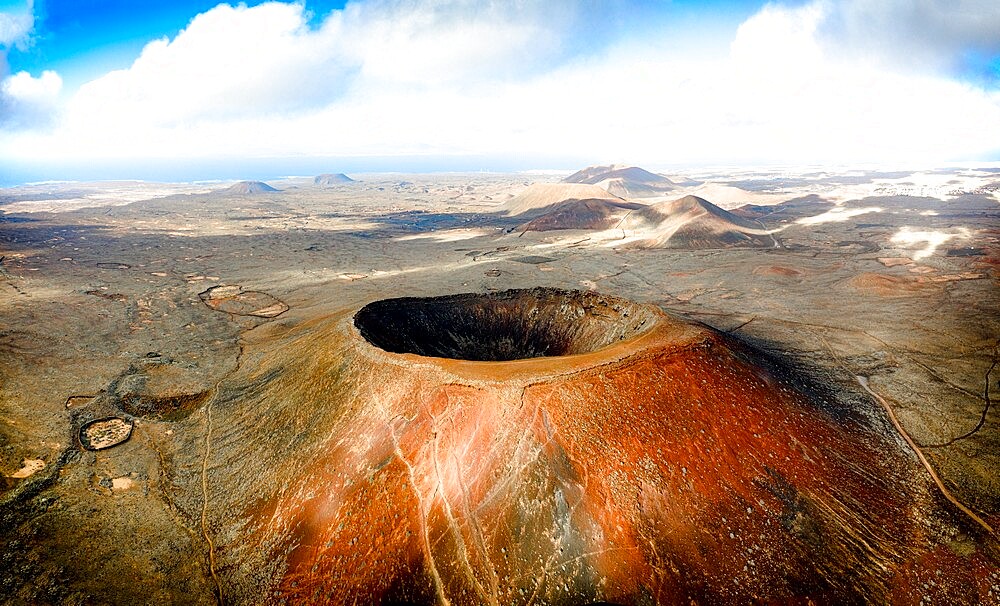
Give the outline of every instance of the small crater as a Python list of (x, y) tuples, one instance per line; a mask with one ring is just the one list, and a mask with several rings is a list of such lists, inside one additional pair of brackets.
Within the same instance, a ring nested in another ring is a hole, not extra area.
[(136, 360), (127, 371), (117, 378), (107, 389), (117, 409), (131, 416), (166, 421), (180, 421), (202, 406), (211, 393), (202, 375), (156, 352), (151, 352)]
[(109, 417), (88, 422), (80, 429), (79, 438), (81, 443), (85, 449), (95, 451), (110, 448), (126, 442), (130, 438), (133, 427), (133, 423), (117, 417)]
[(234, 315), (272, 318), (282, 314), (289, 309), (289, 306), (280, 300), (264, 292), (248, 290), (244, 291), (240, 285), (218, 285), (210, 288), (199, 294), (199, 298), (207, 305), (213, 309)]
[(95, 296), (108, 300), (125, 303), (129, 301), (126, 295), (118, 293), (108, 293), (98, 290), (87, 290), (84, 294)]
[(209, 391), (197, 393), (159, 397), (147, 395), (135, 395), (121, 398), (120, 405), (122, 411), (134, 416), (144, 417), (170, 421), (175, 421), (185, 418), (202, 405), (208, 397)]
[(537, 265), (551, 262), (556, 260), (555, 258), (537, 255), (527, 255), (529, 256), (524, 256), (512, 258), (511, 260), (517, 262), (527, 264)]

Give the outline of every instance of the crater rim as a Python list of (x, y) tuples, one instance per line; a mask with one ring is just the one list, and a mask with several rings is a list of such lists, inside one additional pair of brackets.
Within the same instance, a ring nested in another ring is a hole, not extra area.
[(653, 305), (635, 302), (621, 297), (588, 290), (536, 287), (488, 292), (470, 292), (423, 297), (395, 297), (371, 301), (352, 315), (351, 325), (367, 345), (385, 353), (461, 363), (487, 363), (494, 364), (561, 360), (604, 353), (649, 334), (663, 317), (663, 312)]

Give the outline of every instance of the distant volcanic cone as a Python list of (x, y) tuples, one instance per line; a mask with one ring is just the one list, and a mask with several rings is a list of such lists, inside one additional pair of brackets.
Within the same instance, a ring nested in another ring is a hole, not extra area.
[(607, 166), (592, 166), (581, 170), (565, 178), (562, 182), (597, 185), (614, 195), (624, 198), (629, 198), (659, 196), (676, 189), (677, 185), (667, 177), (655, 174), (641, 168), (632, 166), (611, 165)]
[(326, 186), (330, 186), (355, 182), (355, 180), (342, 173), (326, 173), (315, 176), (313, 181), (315, 185)]
[(573, 200), (589, 200), (598, 199), (622, 202), (621, 199), (594, 185), (559, 183), (537, 183), (531, 185), (518, 195), (512, 198), (500, 206), (500, 210), (509, 216), (539, 214), (553, 210), (558, 205)]
[(776, 246), (776, 241), (759, 222), (733, 214), (699, 197), (690, 195), (679, 199), (662, 202), (645, 207), (626, 216), (617, 227), (625, 236), (617, 246), (627, 248), (716, 248), (734, 246), (756, 246), (769, 247)]
[(263, 193), (278, 192), (279, 190), (261, 181), (241, 181), (227, 188), (224, 192), (229, 194), (242, 195), (246, 195)]
[(612, 228), (616, 225), (631, 211), (641, 208), (640, 204), (626, 202), (618, 200), (588, 199), (584, 200), (568, 200), (557, 205), (550, 211), (530, 221), (521, 227), (521, 231), (579, 230), (600, 230)]
[(777, 239), (758, 221), (728, 212), (701, 198), (694, 196), (686, 196), (679, 199), (648, 205), (618, 200), (589, 199), (585, 200), (568, 200), (547, 208), (542, 214), (533, 214), (532, 219), (520, 227), (521, 233), (563, 230), (586, 230), (590, 232), (587, 236), (594, 244), (625, 249), (659, 249), (663, 248), (692, 249), (738, 247), (775, 247), (779, 245)]
[(298, 324), (291, 332), (248, 351), (241, 391), (228, 391), (215, 407), (216, 442), (205, 462), (216, 562), (226, 596), (266, 595), (274, 603), (397, 604), (614, 604), (861, 603), (912, 602), (929, 580), (986, 596), (992, 564), (978, 551), (964, 560), (944, 544), (956, 525), (918, 463), (882, 422), (845, 411), (804, 389), (795, 374), (760, 360), (757, 353), (710, 329), (666, 315), (659, 308), (590, 292), (534, 289), (426, 298), (386, 299), (349, 312)]

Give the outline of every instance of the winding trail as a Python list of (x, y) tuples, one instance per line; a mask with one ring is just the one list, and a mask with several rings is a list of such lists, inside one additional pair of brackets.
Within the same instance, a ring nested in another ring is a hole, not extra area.
[(854, 374), (840, 358), (826, 338), (821, 334), (814, 332), (812, 333), (822, 342), (838, 366), (853, 377), (857, 382), (870, 396), (876, 400), (885, 411), (896, 430), (909, 446), (930, 476), (940, 492), (947, 500), (986, 530), (989, 534), (995, 534), (994, 528), (974, 512), (959, 501), (947, 488), (923, 453), (921, 449), (902, 426), (890, 404), (881, 396), (871, 389), (868, 382), (868, 377)]
[(990, 385), (991, 375), (1000, 360), (995, 352), (993, 363), (987, 371), (985, 375), (985, 384), (983, 396), (984, 404), (978, 423), (972, 429), (941, 444), (924, 445), (923, 448), (943, 448), (951, 445), (961, 440), (967, 439), (975, 434), (985, 425), (992, 403), (990, 396)]
[(853, 375), (856, 380), (866, 392), (874, 398), (884, 408), (893, 424), (899, 433), (909, 445), (929, 474), (943, 496), (987, 531), (991, 534), (995, 534), (994, 528), (974, 512), (957, 500), (945, 486), (921, 450), (903, 428), (889, 404), (869, 387), (867, 376)]
[(224, 606), (225, 600), (221, 582), (217, 573), (214, 543), (208, 530), (208, 502), (209, 498), (208, 483), (208, 469), (212, 445), (213, 421), (213, 405), (217, 399), (223, 382), (241, 369), (244, 353), (244, 343), (241, 338), (237, 338), (238, 348), (234, 368), (228, 372), (216, 383), (211, 396), (205, 405), (206, 419), (206, 428), (204, 440), (204, 453), (202, 462), (201, 479), (202, 496), (201, 525), (202, 534), (209, 551), (209, 570), (215, 586), (216, 601), (220, 606)]
[(215, 385), (211, 399), (205, 405), (206, 415), (206, 431), (204, 445), (204, 455), (202, 465), (202, 497), (201, 524), (202, 533), (209, 549), (209, 563), (210, 573), (216, 586), (216, 598), (219, 605), (224, 606), (224, 597), (219, 578), (217, 574), (216, 567), (214, 543), (208, 530), (207, 514), (208, 508), (208, 484), (207, 473), (211, 448), (212, 428), (212, 406), (217, 397), (222, 380)]

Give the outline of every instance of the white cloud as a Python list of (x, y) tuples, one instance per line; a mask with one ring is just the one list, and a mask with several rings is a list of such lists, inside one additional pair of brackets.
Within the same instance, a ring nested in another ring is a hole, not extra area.
[(29, 73), (22, 71), (4, 80), (0, 86), (0, 91), (12, 99), (26, 104), (39, 105), (52, 104), (61, 89), (62, 83), (61, 79), (56, 72), (47, 70), (38, 78), (32, 77)]
[(6, 11), (0, 11), (0, 47), (10, 47), (16, 45), (22, 44), (34, 27), (33, 0), (28, 0), (20, 10)]
[(10, 48), (24, 48), (34, 27), (33, 0), (27, 0), (21, 7), (0, 11), (0, 128), (9, 129), (38, 126), (48, 122), (56, 97), (62, 85), (61, 80), (55, 72), (47, 71), (36, 79), (26, 72), (20, 72), (8, 77), (7, 54)]
[(224, 120), (281, 111), (293, 111), (314, 102), (323, 102), (338, 80), (337, 59), (319, 36), (306, 28), (301, 5), (270, 3), (251, 8), (221, 5), (196, 17), (173, 41), (162, 39), (149, 43), (129, 69), (115, 71), (82, 86), (69, 105), (70, 119), (91, 122), (113, 129), (115, 125), (170, 126), (201, 118)]
[(967, 157), (997, 151), (997, 143), (990, 140), (1000, 126), (1000, 97), (942, 76), (894, 71), (855, 57), (846, 57), (827, 45), (819, 33), (834, 11), (829, 3), (818, 1), (795, 9), (769, 5), (741, 26), (732, 45), (731, 86), (736, 114), (761, 129), (750, 128), (759, 144), (821, 161), (837, 158), (863, 160), (936, 160)]
[(46, 70), (36, 79), (24, 70), (0, 81), (0, 127), (15, 128), (37, 127), (48, 123), (52, 118), (62, 86), (62, 80), (56, 72)]
[(789, 9), (774, 5), (765, 5), (763, 9), (740, 25), (730, 48), (735, 67), (756, 77), (782, 76), (783, 81), (798, 71), (806, 70), (822, 62), (822, 52), (814, 34), (830, 10), (825, 4), (817, 2), (797, 9)]
[(519, 12), (466, 0), (458, 2), (424, 2), (386, 1), (348, 4), (344, 11), (334, 11), (317, 30), (309, 29), (302, 4), (267, 3), (251, 8), (222, 4), (198, 16), (172, 41), (165, 39), (150, 42), (130, 68), (111, 73), (83, 86), (70, 106), (72, 114), (105, 122), (171, 125), (199, 119), (227, 119), (290, 113), (325, 106), (348, 92), (378, 85), (387, 91), (457, 85), (503, 76), (513, 66), (524, 70), (530, 55), (544, 56), (558, 47), (558, 39), (546, 34), (543, 17), (556, 17), (562, 10), (543, 10), (545, 3), (525, 3)]
[(351, 3), (311, 29), (301, 5), (272, 3), (251, 7), (222, 5), (195, 18), (175, 39), (152, 41), (129, 69), (113, 72), (81, 87), (71, 99), (55, 133), (17, 133), (0, 142), (0, 157), (57, 158), (228, 157), (421, 154), (568, 155), (643, 163), (939, 161), (995, 153), (1000, 129), (1000, 96), (939, 75), (899, 71), (832, 50), (825, 37), (830, 21), (844, 11), (825, 1), (789, 8), (770, 4), (742, 24), (729, 41), (729, 53), (701, 54), (625, 38), (615, 47), (602, 39), (587, 56), (571, 56), (599, 33), (574, 2), (521, 2), (509, 7), (469, 0), (378, 0)]

